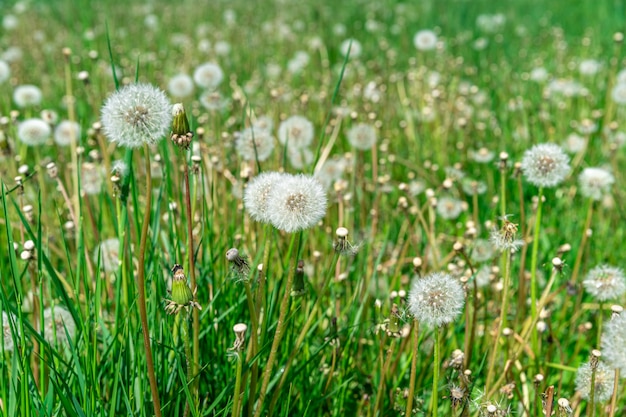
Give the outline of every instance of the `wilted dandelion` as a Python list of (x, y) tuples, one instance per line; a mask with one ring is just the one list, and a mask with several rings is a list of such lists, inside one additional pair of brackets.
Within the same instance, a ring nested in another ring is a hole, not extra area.
[(16, 105), (21, 108), (28, 107), (36, 106), (40, 104), (42, 100), (42, 93), (39, 87), (32, 85), (21, 85), (16, 87), (13, 93), (13, 99)]
[(326, 215), (327, 197), (324, 188), (320, 182), (313, 177), (302, 175), (281, 178), (279, 187), (272, 187), (267, 199), (267, 211), (269, 219), (273, 226), (280, 230), (291, 233), (310, 228), (319, 222)]
[(314, 134), (313, 124), (309, 120), (302, 116), (295, 115), (283, 121), (278, 128), (278, 138), (280, 143), (289, 147), (298, 149), (308, 147), (312, 142)]
[(101, 119), (104, 133), (111, 142), (132, 148), (141, 146), (145, 144), (154, 145), (169, 131), (172, 120), (172, 107), (164, 92), (149, 84), (132, 84), (121, 89), (109, 96), (101, 110)]
[(188, 74), (181, 73), (172, 77), (168, 82), (168, 91), (170, 95), (176, 98), (182, 98), (190, 96), (194, 90), (194, 84), (193, 80)]
[(372, 148), (375, 144), (377, 140), (377, 134), (375, 129), (373, 126), (363, 123), (359, 123), (354, 126), (348, 131), (347, 136), (349, 143), (355, 148), (361, 150), (367, 150)]
[(49, 343), (53, 345), (67, 345), (74, 336), (76, 331), (76, 327), (75, 322), (70, 312), (62, 306), (55, 306), (52, 308), (46, 308), (43, 312), (43, 317), (44, 339)]
[(465, 302), (465, 293), (459, 281), (448, 274), (442, 273), (433, 273), (423, 278), (417, 278), (414, 282), (408, 297), (408, 308), (411, 314), (421, 323), (434, 327), (439, 327), (445, 324), (453, 322), (461, 313)]
[(618, 369), (622, 376), (626, 375), (626, 314), (615, 314), (612, 319), (607, 323), (605, 324), (601, 342), (604, 362), (612, 369)]
[(553, 187), (562, 182), (570, 171), (569, 162), (569, 158), (558, 145), (547, 143), (533, 146), (530, 150), (525, 152), (521, 165), (524, 174), (529, 182), (539, 187)]
[(44, 144), (51, 135), (51, 128), (46, 122), (40, 119), (27, 119), (19, 124), (17, 132), (18, 138), (25, 144), (29, 146), (36, 146)]
[(583, 196), (591, 199), (597, 201), (601, 200), (605, 195), (609, 193), (611, 187), (615, 181), (614, 175), (607, 170), (602, 168), (585, 168), (578, 177), (580, 187), (580, 191)]
[(80, 137), (80, 127), (78, 123), (68, 120), (64, 120), (59, 123), (56, 127), (54, 133), (54, 140), (57, 145), (62, 146), (69, 146), (75, 140), (77, 144)]
[[(594, 402), (605, 402), (611, 397), (614, 385), (614, 373), (611, 369), (601, 362), (596, 363), (594, 387)], [(593, 363), (587, 362), (579, 367), (576, 376), (575, 383), (577, 391), (581, 393), (582, 397), (588, 400), (590, 399), (592, 382)]]
[(524, 241), (516, 238), (518, 229), (518, 225), (511, 222), (506, 218), (501, 219), (503, 223), (501, 229), (493, 228), (490, 233), (490, 241), (496, 249), (502, 252), (506, 251), (515, 252), (524, 245)]
[(271, 154), (274, 148), (274, 138), (268, 130), (254, 127), (249, 127), (240, 132), (237, 136), (235, 144), (235, 148), (238, 154), (245, 160), (252, 161), (256, 160), (261, 161), (265, 161)]
[(268, 197), (275, 184), (284, 182), (289, 176), (289, 174), (283, 174), (276, 172), (264, 172), (253, 178), (251, 182), (246, 187), (243, 198), (245, 208), (252, 219), (260, 222), (267, 223), (270, 221), (270, 214), (268, 210)]
[(208, 89), (214, 89), (221, 84), (224, 76), (223, 72), (220, 66), (212, 62), (208, 62), (196, 67), (193, 76), (193, 78), (197, 85), (203, 88)]

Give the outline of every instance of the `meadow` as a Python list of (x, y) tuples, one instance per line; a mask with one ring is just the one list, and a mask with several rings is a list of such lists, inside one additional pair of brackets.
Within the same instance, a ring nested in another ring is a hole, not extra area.
[(626, 4), (623, 0), (409, 1), (241, 1), (0, 1), (0, 308), (4, 330), (0, 342), (0, 416), (516, 416), (626, 416), (626, 280), (622, 244), (626, 238), (626, 59), (624, 55)]

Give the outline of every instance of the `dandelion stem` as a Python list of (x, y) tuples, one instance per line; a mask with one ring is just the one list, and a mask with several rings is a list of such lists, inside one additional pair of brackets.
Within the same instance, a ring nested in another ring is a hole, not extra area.
[[(540, 187), (539, 190), (537, 204), (537, 209), (535, 219), (533, 243), (531, 255), (531, 317), (533, 322), (535, 322), (537, 315), (537, 270), (538, 254), (540, 230), (541, 224), (543, 200), (543, 187)], [(536, 326), (532, 330), (532, 335), (531, 340), (533, 352), (537, 355), (538, 351), (538, 336)]]
[[(287, 281), (284, 289), (283, 298), (279, 310), (280, 312), (272, 345), (269, 357), (263, 372), (263, 379), (257, 407), (254, 416), (256, 417), (260, 417), (262, 413), (262, 408), (267, 392), (273, 366), (283, 334), (285, 325), (285, 320), (288, 310), (290, 295), (290, 291), (295, 273), (295, 268), (294, 271), (287, 271)], [(300, 246), (302, 242), (302, 231), (298, 235), (298, 247), (295, 258), (297, 258), (300, 252)], [(294, 234), (288, 253), (291, 254), (293, 246), (296, 237)]]
[(243, 360), (240, 352), (237, 352), (236, 357), (236, 375), (234, 396), (233, 400), (232, 413), (232, 417), (239, 417), (240, 413), (240, 404), (242, 372), (242, 366)]
[[(375, 416), (380, 406), (384, 390), (385, 383), (385, 379), (392, 361), (392, 356), (395, 347), (396, 339), (394, 338), (391, 342), (389, 348), (388, 348), (386, 357), (381, 374), (376, 398), (375, 403), (373, 410)], [(381, 408), (381, 417), (384, 413), (384, 409)]]
[(595, 413), (595, 401), (596, 375), (597, 367), (592, 367), (591, 380), (590, 386), (589, 401), (587, 411), (587, 416), (590, 417), (594, 417)]
[(618, 387), (620, 370), (616, 368), (615, 372), (613, 389), (612, 398), (611, 396), (610, 410), (609, 417), (614, 417), (616, 409), (616, 405), (618, 393)]
[(435, 329), (434, 362), (433, 381), (432, 400), (432, 417), (438, 417), (438, 385), (440, 362), (440, 327), (436, 326)]
[[(190, 284), (192, 291), (196, 291), (197, 286), (195, 272), (195, 258), (193, 238), (193, 223), (189, 177), (189, 168), (185, 154), (184, 169), (185, 200), (187, 223), (187, 233), (188, 241), (187, 254), (189, 262), (189, 268)], [(192, 328), (193, 350), (192, 375), (197, 376), (199, 367), (199, 309), (192, 307)], [(198, 387), (198, 383), (194, 382), (192, 386), (192, 396), (195, 402), (197, 398)]]
[(502, 253), (505, 258), (505, 268), (503, 280), (503, 292), (500, 312), (500, 316), (492, 347), (491, 348), (491, 353), (489, 361), (488, 373), (485, 388), (485, 392), (488, 393), (491, 386), (491, 382), (493, 378), (495, 370), (497, 354), (498, 354), (499, 339), (503, 330), (506, 326), (507, 313), (509, 296), (510, 278), (510, 272), (511, 254), (508, 250)]
[(138, 274), (137, 278), (138, 294), (138, 302), (142, 331), (144, 348), (146, 353), (146, 362), (154, 408), (155, 417), (161, 417), (161, 410), (158, 390), (151, 349), (147, 313), (145, 289), (145, 255), (147, 247), (147, 242), (151, 213), (152, 181), (150, 167), (149, 149), (147, 144), (144, 145), (146, 169), (146, 198), (143, 222), (141, 231), (140, 244), (138, 259)]
[(405, 416), (412, 416), (412, 409), (414, 394), (417, 369), (418, 343), (418, 336), (419, 324), (417, 320), (413, 320), (413, 327), (412, 331), (413, 335), (413, 353), (411, 362), (411, 366), (409, 388)]

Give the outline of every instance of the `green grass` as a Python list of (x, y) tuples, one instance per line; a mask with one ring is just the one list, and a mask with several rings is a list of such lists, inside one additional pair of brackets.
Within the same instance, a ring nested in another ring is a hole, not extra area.
[[(405, 413), (409, 395), (415, 415), (431, 415), (435, 331), (411, 319), (405, 297), (417, 275), (446, 271), (467, 281), (466, 312), (440, 330), (438, 416), (487, 415), (487, 404), (496, 404), (514, 415), (541, 416), (541, 395), (554, 385), (554, 399), (568, 398), (576, 415), (592, 415), (589, 403), (576, 394), (575, 371), (599, 345), (598, 323), (610, 320), (610, 305), (624, 305), (624, 294), (601, 305), (582, 287), (582, 279), (596, 264), (625, 265), (624, 146), (610, 147), (614, 131), (623, 131), (626, 112), (609, 97), (617, 72), (626, 66), (622, 44), (613, 41), (614, 32), (626, 30), (625, 1), (513, 1), (495, 5), (492, 1), (262, 2), (156, 1), (147, 6), (135, 1), (121, 2), (30, 1), (23, 12), (12, 2), (0, 2), (0, 16), (15, 15), (19, 25), (11, 31), (0, 27), (0, 54), (17, 45), (23, 56), (10, 64), (11, 78), (0, 85), (0, 179), (2, 183), (0, 226), (0, 309), (14, 316), (1, 341), (15, 343), (15, 350), (0, 348), (0, 413), (4, 416), (154, 416), (139, 314), (136, 279), (144, 212), (151, 212), (145, 266), (148, 325), (163, 416), (190, 416), (315, 415), (397, 416)], [(247, 182), (260, 171), (314, 172), (315, 160), (299, 170), (291, 166), (287, 150), (278, 143), (268, 161), (242, 161), (235, 149), (235, 134), (263, 114), (274, 120), (274, 137), (281, 120), (299, 113), (316, 126), (311, 152), (318, 159), (336, 134), (329, 156), (346, 158), (342, 181), (330, 188), (327, 214), (319, 225), (293, 236), (251, 220), (240, 197)], [(217, 91), (230, 102), (221, 111), (206, 110), (199, 101), (200, 88), (183, 101), (196, 134), (192, 149), (182, 153), (167, 137), (149, 151), (154, 173), (152, 203), (146, 207), (144, 156), (112, 145), (97, 126), (103, 101), (117, 88), (111, 68), (117, 68), (120, 87), (137, 79), (166, 89), (169, 78), (180, 72), (192, 75), (195, 67), (207, 61), (218, 63), (226, 76)], [(537, 189), (516, 173), (514, 165), (534, 143), (563, 142), (585, 119), (597, 124), (585, 151), (572, 155), (573, 171), (560, 186), (545, 189), (538, 245), (537, 274), (539, 298), (552, 274), (551, 259), (559, 255), (566, 266), (555, 276), (536, 346), (531, 343), (529, 289)], [(199, 311), (199, 373), (188, 372), (187, 313), (171, 316), (164, 311), (173, 264), (181, 264), (189, 277), (188, 222), (192, 222)], [(488, 239), (491, 226), (499, 227), (503, 210), (527, 244), (512, 256), (506, 322), (514, 334), (497, 340), (505, 256), (472, 263), (452, 246), (461, 241), (469, 258), (476, 239)], [(18, 123), (50, 108), (63, 120), (73, 116), (64, 97), (72, 91), (74, 117), (81, 127), (78, 157), (49, 139), (46, 145), (28, 148), (17, 137)], [(575, 271), (590, 203), (580, 193), (577, 177), (584, 167), (609, 167), (616, 181), (606, 199), (593, 205), (590, 229)], [(40, 325), (45, 307), (65, 306), (77, 324), (73, 337), (51, 343)], [(546, 82), (528, 81), (529, 72), (543, 66), (553, 79), (577, 80), (589, 93), (575, 97), (545, 95)], [(418, 180), (438, 199), (451, 195), (467, 204), (458, 218), (446, 221), (432, 206), (428, 191), (413, 195), (407, 190)], [(377, 149), (363, 152), (353, 149), (346, 138), (349, 128), (360, 121), (377, 126)], [(16, 85), (35, 84), (44, 92), (41, 105), (20, 109), (11, 98)], [(251, 272), (246, 283), (234, 274), (224, 254), (232, 246), (248, 256)], [(484, 182), (487, 190), (475, 199), (463, 192), (461, 179), (446, 183), (451, 166), (463, 171), (466, 177)], [(120, 240), (119, 267), (107, 272), (97, 246), (109, 237)], [(445, 46), (435, 51), (416, 51), (412, 36), (420, 29), (434, 29)], [(93, 162), (102, 174), (101, 193), (81, 195), (87, 179), (79, 167)], [(298, 260), (304, 260), (306, 296), (284, 296)], [(336, 256), (333, 248), (340, 225), (350, 230), (349, 240), (360, 249), (354, 256)], [(507, 21), (494, 34), (481, 31), (476, 24), (478, 15), (502, 13)], [(126, 160), (132, 170), (119, 191), (109, 179), (114, 160)], [(455, 349), (465, 349), (473, 326), (472, 359), (461, 368), (447, 366)], [(345, 60), (339, 45), (351, 37), (361, 42), (362, 55)], [(492, 269), (491, 283), (474, 293), (474, 272), (484, 265)], [(619, 415), (626, 402), (620, 380), (615, 413), (596, 403), (595, 416)], [(597, 59), (603, 66), (595, 76), (580, 75), (577, 65), (584, 59)], [(307, 51), (310, 63), (294, 75), (286, 67), (298, 51)], [(186, 215), (183, 166), (189, 163), (192, 219)], [(233, 350), (236, 323), (249, 325), (242, 350)], [(470, 154), (483, 146), (496, 154), (491, 163), (477, 163)], [(272, 348), (274, 357), (262, 406), (256, 410)], [(233, 410), (238, 359), (241, 363), (240, 410)], [(450, 387), (462, 386), (465, 394), (460, 405), (452, 407)], [(67, 199), (45, 167), (55, 161)], [(15, 178), (24, 163), (34, 173), (17, 188)], [(35, 242), (30, 261), (20, 259), (26, 240)], [(372, 82), (381, 97), (372, 101), (361, 94)], [(498, 165), (498, 153), (507, 151), (510, 165), (503, 172)], [(219, 41), (229, 42), (230, 53), (219, 55), (214, 48)], [(492, 366), (494, 392), (483, 392)], [(145, 26), (147, 14), (158, 20), (157, 30)], [(342, 119), (334, 111), (341, 105), (352, 112)], [(397, 321), (400, 337), (384, 332)], [(89, 72), (89, 84), (77, 79), (79, 71)], [(227, 8), (237, 16), (232, 24), (223, 16)], [(271, 77), (272, 63), (282, 68), (279, 76)], [(207, 51), (197, 47), (204, 39), (213, 45)], [(69, 229), (72, 209), (79, 220)], [(481, 51), (474, 46), (480, 38), (487, 44)], [(507, 197), (501, 209), (502, 183)], [(272, 343), (280, 327), (281, 343)], [(489, 355), (498, 343), (494, 364)], [(65, 82), (69, 64), (71, 90)], [(61, 52), (70, 47), (69, 61)]]

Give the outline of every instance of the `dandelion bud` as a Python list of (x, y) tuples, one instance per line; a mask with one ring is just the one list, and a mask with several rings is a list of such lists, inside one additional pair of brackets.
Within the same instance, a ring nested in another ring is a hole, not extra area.
[(190, 129), (186, 113), (182, 103), (175, 103), (172, 109), (172, 113), (173, 117), (171, 139), (174, 143), (176, 145), (184, 149), (188, 149), (191, 143), (193, 137), (193, 133)]
[(304, 261), (299, 260), (296, 268), (295, 273), (293, 285), (290, 295), (293, 297), (299, 297), (307, 293), (305, 286), (304, 273)]
[(169, 314), (176, 314), (186, 307), (195, 307), (201, 310), (201, 307), (198, 303), (194, 301), (194, 292), (189, 288), (185, 274), (181, 265), (175, 264), (172, 269), (173, 275), (171, 294), (171, 299), (166, 301), (165, 311)]

